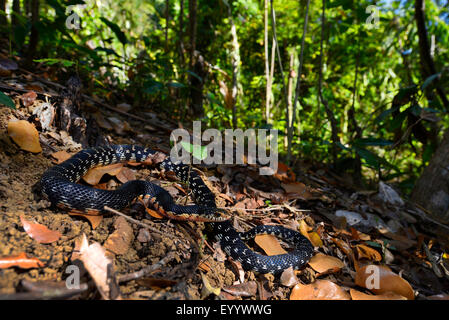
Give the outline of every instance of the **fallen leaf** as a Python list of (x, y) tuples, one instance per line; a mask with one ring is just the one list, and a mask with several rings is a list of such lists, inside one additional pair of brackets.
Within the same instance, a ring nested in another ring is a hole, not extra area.
[(355, 251), (359, 260), (362, 259), (367, 259), (369, 260), (378, 262), (382, 260), (382, 257), (380, 253), (376, 250), (367, 246), (362, 244), (359, 244), (355, 246)]
[(355, 283), (360, 286), (368, 289), (375, 294), (383, 294), (389, 292), (395, 293), (405, 297), (410, 300), (414, 300), (414, 291), (408, 282), (392, 271), (387, 266), (379, 265), (365, 265), (357, 270), (355, 278)]
[(40, 123), (42, 130), (43, 131), (47, 131), (51, 130), (52, 125), (54, 121), (56, 114), (56, 110), (54, 106), (50, 103), (48, 102), (43, 102), (34, 108), (33, 113), (38, 119)]
[(54, 231), (49, 229), (44, 225), (28, 221), (22, 215), (20, 218), (22, 224), (25, 231), (28, 235), (39, 243), (51, 243), (59, 240), (62, 234), (58, 231)]
[(107, 257), (105, 248), (99, 242), (93, 242), (90, 246), (85, 234), (83, 235), (80, 251), (80, 260), (83, 262), (84, 266), (94, 281), (99, 291), (104, 299), (119, 298), (120, 300), (120, 295), (117, 297), (111, 297), (113, 285), (117, 286), (112, 277), (111, 272), (113, 272), (113, 261)]
[(36, 98), (37, 98), (37, 94), (33, 91), (28, 91), (30, 92), (25, 93), (20, 96), (20, 98), (25, 107), (27, 107), (33, 104)]
[(298, 283), (299, 281), (294, 272), (293, 267), (289, 267), (282, 272), (280, 279), (280, 283), (284, 286), (288, 287), (292, 287)]
[(313, 196), (308, 190), (307, 186), (303, 183), (299, 182), (292, 182), (288, 183), (281, 183), (282, 188), (289, 194), (295, 194), (304, 200), (309, 200), (314, 197)]
[(49, 155), (56, 160), (55, 164), (59, 164), (72, 157), (70, 156), (73, 156), (65, 151), (58, 151), (53, 153)]
[(96, 167), (91, 169), (83, 176), (83, 180), (87, 183), (91, 185), (97, 185), (100, 181), (103, 176), (103, 175), (108, 174), (112, 176), (116, 176), (123, 168), (123, 163), (114, 163), (116, 164), (105, 165), (107, 166)]
[(270, 256), (273, 255), (283, 254), (287, 253), (281, 246), (279, 242), (275, 236), (266, 234), (268, 235), (256, 235), (256, 236), (254, 240), (257, 245), (264, 250), (265, 253)]
[(335, 257), (323, 254), (319, 252), (313, 256), (308, 263), (313, 269), (319, 273), (337, 272), (345, 266), (345, 264), (339, 259)]
[(320, 237), (317, 232), (310, 232), (309, 234), (309, 238), (311, 242), (314, 247), (322, 247), (323, 245), (323, 243)]
[(96, 229), (101, 222), (103, 218), (103, 216), (101, 215), (91, 215), (79, 212), (71, 211), (68, 214), (71, 216), (79, 216), (84, 218), (88, 220), (91, 225), (92, 229)]
[(348, 243), (340, 239), (331, 237), (332, 240), (347, 256), (352, 257), (352, 250)]
[(130, 245), (134, 238), (133, 230), (124, 217), (119, 216), (114, 223), (115, 230), (108, 238), (105, 242), (103, 246), (108, 250), (117, 255), (125, 254), (129, 249)]
[(318, 280), (313, 283), (306, 285), (298, 284), (293, 288), (290, 296), (290, 300), (350, 300), (350, 295), (346, 291), (336, 284), (328, 280)]
[(201, 298), (203, 299), (211, 295), (212, 294), (216, 296), (217, 296), (220, 294), (221, 290), (218, 286), (218, 288), (213, 287), (210, 283), (207, 277), (202, 273), (201, 274), (202, 279), (203, 283), (203, 286), (201, 292)]
[(307, 224), (304, 219), (300, 221), (299, 225), (299, 229), (300, 233), (304, 236), (310, 241), (311, 241), (309, 234), (309, 232), (308, 232), (310, 228)]
[(126, 167), (123, 167), (122, 170), (120, 170), (116, 176), (116, 177), (121, 183), (125, 183), (129, 181), (136, 180), (136, 176), (135, 171), (130, 169)]
[(278, 179), (283, 182), (293, 182), (296, 180), (296, 176), (292, 169), (283, 163), (282, 162), (278, 162), (278, 168), (276, 174), (275, 172), (275, 177)]
[(34, 125), (25, 120), (14, 120), (8, 122), (8, 134), (17, 145), (23, 150), (35, 153), (41, 152), (42, 150), (39, 140), (39, 134)]
[(350, 289), (350, 293), (352, 300), (406, 300), (408, 299), (402, 296), (391, 292), (384, 293), (386, 294), (374, 295), (370, 295), (359, 291), (354, 289)]
[(45, 266), (43, 262), (36, 258), (32, 258), (28, 257), (26, 253), (24, 252), (23, 252), (17, 255), (9, 256), (0, 258), (0, 269), (4, 269), (16, 266), (23, 269), (38, 268)]
[(231, 294), (235, 296), (250, 297), (255, 296), (257, 292), (257, 285), (256, 281), (248, 281), (246, 282), (229, 286), (223, 288), (222, 290)]

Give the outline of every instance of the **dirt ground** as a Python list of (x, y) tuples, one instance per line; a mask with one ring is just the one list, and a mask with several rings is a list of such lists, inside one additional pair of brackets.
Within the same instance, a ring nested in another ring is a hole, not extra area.
[[(45, 170), (54, 165), (48, 155), (54, 150), (45, 150), (41, 153), (35, 154), (21, 150), (7, 135), (7, 123), (11, 116), (12, 111), (6, 108), (0, 108), (0, 244), (0, 256), (9, 256), (25, 252), (32, 257), (36, 257), (45, 262), (45, 267), (36, 269), (24, 270), (17, 268), (0, 269), (0, 294), (13, 294), (21, 290), (21, 281), (25, 279), (31, 281), (63, 281), (67, 276), (65, 270), (70, 263), (75, 244), (75, 239), (84, 233), (90, 241), (104, 242), (114, 229), (114, 223), (119, 217), (112, 214), (106, 215), (95, 230), (85, 218), (71, 216), (61, 210), (49, 208), (50, 203), (41, 198), (37, 184)], [(120, 286), (121, 292), (127, 296), (137, 292), (137, 296), (159, 299), (199, 299), (201, 278), (189, 267), (172, 269), (173, 265), (178, 265), (183, 261), (188, 263), (191, 256), (191, 244), (171, 221), (142, 219), (161, 231), (163, 235), (154, 233), (149, 236), (145, 229), (133, 224), (133, 241), (127, 253), (114, 256), (114, 269), (119, 274), (130, 273), (157, 262), (172, 251), (177, 255), (162, 271), (156, 273), (155, 277), (172, 280), (167, 288), (162, 282), (155, 290), (145, 289), (135, 281), (130, 281)], [(48, 244), (40, 244), (26, 234), (20, 220), (21, 216), (28, 220), (42, 224), (53, 230), (58, 230), (63, 236), (56, 242)], [(209, 255), (202, 258), (210, 267), (207, 274), (214, 286), (231, 285), (235, 278), (234, 273), (225, 269), (223, 262), (218, 262)], [(139, 177), (145, 178), (151, 174), (149, 169), (138, 170)], [(130, 143), (125, 138), (120, 143)], [(193, 228), (199, 227), (191, 224)], [(148, 236), (138, 236), (144, 234)]]

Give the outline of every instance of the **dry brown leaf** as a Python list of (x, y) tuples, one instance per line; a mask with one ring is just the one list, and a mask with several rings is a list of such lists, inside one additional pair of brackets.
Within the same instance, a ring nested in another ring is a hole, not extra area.
[(123, 168), (123, 163), (117, 163), (109, 165), (93, 168), (89, 170), (83, 178), (83, 180), (87, 183), (91, 185), (97, 185), (103, 176), (103, 175), (108, 174), (112, 176), (114, 176), (118, 174)]
[(203, 283), (203, 286), (201, 292), (201, 298), (205, 298), (213, 294), (213, 295), (217, 296), (220, 294), (221, 290), (218, 286), (218, 288), (212, 286), (209, 281), (207, 277), (202, 272), (201, 274), (202, 279)]
[(39, 134), (34, 125), (25, 120), (17, 120), (13, 121), (8, 121), (8, 134), (17, 145), (23, 150), (35, 153), (41, 152), (42, 150), (39, 140)]
[(56, 160), (55, 163), (58, 164), (59, 164), (70, 158), (72, 155), (68, 153), (65, 151), (59, 151), (51, 154), (50, 156)]
[(408, 282), (392, 271), (387, 266), (379, 265), (365, 265), (357, 270), (355, 278), (355, 283), (360, 286), (368, 289), (375, 294), (383, 294), (388, 292), (392, 292), (405, 297), (410, 300), (414, 300), (414, 291)]
[(129, 181), (136, 180), (136, 176), (135, 171), (126, 167), (122, 167), (124, 168), (120, 171), (118, 173), (116, 176), (118, 180), (122, 183), (125, 183)]
[(4, 269), (12, 267), (18, 267), (24, 269), (37, 268), (44, 267), (44, 263), (38, 259), (36, 258), (32, 258), (28, 257), (26, 253), (24, 252), (23, 252), (19, 254), (11, 256), (3, 257), (0, 258), (0, 269)]
[(292, 287), (298, 283), (299, 281), (293, 269), (293, 267), (289, 267), (282, 272), (280, 279), (281, 284), (284, 286), (288, 287)]
[(71, 216), (79, 216), (84, 218), (88, 220), (91, 225), (92, 229), (96, 229), (101, 222), (103, 218), (103, 216), (101, 215), (91, 215), (79, 212), (71, 211), (68, 214)]
[(124, 217), (119, 216), (114, 223), (115, 230), (108, 238), (105, 242), (104, 245), (105, 248), (110, 251), (117, 255), (125, 254), (128, 250), (134, 238), (133, 230)]
[(83, 262), (84, 266), (94, 281), (99, 291), (104, 299), (110, 299), (111, 297), (112, 289), (111, 285), (114, 285), (113, 278), (111, 277), (111, 273), (113, 270), (113, 261), (107, 257), (105, 248), (99, 243), (94, 241), (90, 246), (84, 233), (80, 249), (80, 260)]
[(346, 265), (339, 259), (335, 257), (323, 254), (319, 252), (313, 256), (308, 263), (313, 269), (319, 273), (322, 273), (337, 272)]
[(309, 192), (307, 187), (304, 183), (298, 182), (292, 182), (288, 183), (281, 183), (282, 188), (289, 194), (295, 194), (304, 200), (308, 200), (314, 197), (313, 196), (310, 192)]
[(358, 259), (367, 259), (369, 260), (378, 262), (382, 260), (382, 257), (380, 253), (376, 250), (372, 248), (362, 244), (358, 244), (360, 245), (356, 245), (355, 250)]
[(386, 294), (374, 295), (370, 295), (359, 291), (354, 289), (350, 289), (350, 293), (352, 300), (406, 300), (408, 299), (402, 296), (391, 292), (384, 293)]
[(352, 250), (350, 246), (344, 241), (338, 238), (336, 238), (332, 237), (331, 239), (347, 256), (352, 257)]
[(266, 254), (270, 256), (273, 255), (283, 254), (287, 253), (281, 246), (279, 242), (275, 236), (271, 235), (257, 235), (254, 240), (259, 247), (263, 249)]
[(23, 216), (19, 216), (22, 223), (23, 227), (25, 231), (28, 235), (39, 243), (51, 243), (59, 240), (62, 234), (58, 231), (54, 231), (49, 229), (44, 225), (28, 221)]
[(256, 295), (257, 291), (257, 285), (256, 281), (248, 281), (246, 282), (229, 286), (223, 288), (222, 290), (231, 294), (235, 296), (251, 297)]
[(30, 92), (25, 93), (20, 96), (20, 100), (21, 99), (24, 106), (27, 107), (33, 104), (36, 98), (37, 98), (37, 94), (33, 91), (28, 91)]
[(350, 295), (343, 289), (334, 283), (328, 280), (318, 280), (313, 283), (308, 285), (298, 284), (293, 288), (290, 296), (290, 300), (350, 300)]
[(278, 168), (276, 174), (275, 172), (275, 177), (278, 179), (283, 182), (293, 182), (296, 180), (296, 176), (292, 169), (283, 163), (282, 162), (278, 162)]

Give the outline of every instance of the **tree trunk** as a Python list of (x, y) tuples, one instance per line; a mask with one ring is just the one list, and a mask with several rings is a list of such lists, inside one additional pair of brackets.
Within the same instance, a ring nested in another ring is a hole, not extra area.
[[(424, 75), (423, 81), (430, 76), (436, 74), (437, 72), (434, 62), (432, 58), (430, 46), (428, 41), (428, 37), (427, 30), (425, 24), (425, 0), (415, 0), (415, 18), (417, 26), (418, 34), (419, 47), (420, 59), (421, 66), (423, 77)], [(441, 100), (446, 110), (449, 110), (449, 102), (443, 90), (440, 86), (437, 78), (436, 86), (435, 86), (437, 93)], [(427, 91), (425, 95), (430, 95)], [(430, 90), (430, 88), (426, 90)]]
[(29, 44), (27, 54), (27, 65), (32, 65), (32, 61), (35, 55), (38, 43), (39, 38), (39, 34), (38, 30), (36, 26), (39, 20), (39, 9), (40, 5), (39, 0), (31, 0), (31, 30)]
[[(2, 14), (0, 14), (0, 25), (5, 26), (7, 23), (6, 15)], [(4, 12), (6, 11), (6, 0), (0, 0), (0, 10)]]
[(191, 114), (195, 117), (202, 117), (204, 113), (203, 104), (203, 94), (204, 76), (206, 76), (206, 70), (204, 64), (204, 60), (200, 54), (196, 52), (197, 30), (197, 11), (198, 5), (197, 0), (189, 0), (189, 36), (190, 40), (189, 49), (190, 60), (189, 65), (190, 70), (202, 79), (199, 79), (193, 75), (189, 75), (191, 89), (190, 92), (190, 108)]
[(17, 26), (19, 23), (19, 21), (16, 15), (20, 15), (21, 14), (20, 1), (21, 0), (14, 0), (13, 2), (12, 9), (13, 13), (15, 13), (16, 14), (11, 14), (11, 23), (13, 27)]
[(449, 157), (447, 157), (449, 150), (449, 129), (445, 134), (443, 140), (432, 158), (429, 164), (425, 169), (415, 185), (411, 195), (411, 200), (429, 211), (435, 218), (444, 223), (449, 223)]

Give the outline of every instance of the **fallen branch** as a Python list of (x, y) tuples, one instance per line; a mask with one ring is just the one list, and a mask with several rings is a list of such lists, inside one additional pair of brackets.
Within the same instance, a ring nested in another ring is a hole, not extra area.
[(159, 269), (165, 265), (169, 262), (174, 259), (175, 255), (174, 256), (174, 252), (170, 252), (169, 254), (154, 264), (146, 267), (138, 271), (131, 273), (117, 276), (117, 280), (119, 283), (138, 279), (143, 277)]

